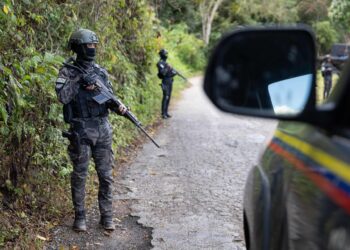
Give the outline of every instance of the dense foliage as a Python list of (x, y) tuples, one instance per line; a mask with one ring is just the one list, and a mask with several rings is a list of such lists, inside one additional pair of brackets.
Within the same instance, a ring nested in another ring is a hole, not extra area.
[[(243, 1), (235, 0), (224, 0), (218, 9), (215, 17), (213, 21), (210, 42), (210, 48), (220, 38), (222, 34), (231, 31), (239, 26), (246, 25), (275, 24), (290, 24), (303, 23), (313, 27), (316, 33), (316, 38), (319, 46), (318, 51), (321, 56), (330, 52), (331, 44), (335, 42), (349, 42), (349, 14), (350, 6), (349, 1), (345, 0), (264, 0), (247, 0)], [(185, 23), (190, 28), (190, 32), (194, 34), (198, 37), (201, 37), (203, 23), (201, 23), (200, 14), (197, 7), (205, 0), (193, 0), (189, 1), (179, 0), (175, 1), (157, 0), (149, 0), (156, 8), (158, 17), (167, 25), (171, 25), (181, 23)], [(216, 2), (219, 0), (211, 0), (211, 2)]]
[[(62, 138), (61, 132), (67, 125), (63, 123), (62, 106), (58, 101), (54, 90), (55, 82), (61, 63), (72, 54), (66, 50), (66, 44), (71, 32), (80, 27), (88, 28), (96, 31), (100, 39), (97, 62), (108, 70), (117, 95), (126, 103), (146, 126), (155, 121), (159, 113), (161, 94), (155, 65), (158, 58), (157, 51), (165, 45), (174, 59), (173, 65), (187, 73), (202, 69), (204, 60), (200, 55), (201, 44), (182, 27), (176, 27), (170, 30), (159, 27), (155, 29), (158, 23), (151, 7), (143, 1), (135, 0), (107, 0), (103, 1), (89, 0), (77, 1), (69, 0), (27, 1), (19, 1), (4, 0), (0, 6), (0, 89), (0, 172), (0, 247), (6, 244), (29, 248), (34, 244), (38, 232), (45, 236), (47, 228), (54, 225), (55, 219), (70, 211), (69, 175), (71, 168), (66, 152), (66, 141)], [(114, 128), (114, 148), (117, 157), (123, 148), (130, 144), (137, 133), (133, 125), (125, 119), (112, 114), (111, 118)], [(182, 38), (174, 43), (174, 36)]]

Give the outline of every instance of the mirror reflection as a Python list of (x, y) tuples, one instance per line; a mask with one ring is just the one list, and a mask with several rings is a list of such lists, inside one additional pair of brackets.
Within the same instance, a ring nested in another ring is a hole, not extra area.
[(274, 112), (277, 114), (296, 114), (300, 112), (305, 106), (307, 101), (310, 94), (312, 78), (311, 73), (306, 75), (300, 76), (272, 83), (268, 85), (268, 89)]
[(298, 31), (277, 31), (267, 32), (244, 32), (235, 34), (227, 38), (214, 61), (213, 73), (209, 73), (206, 81), (210, 81), (212, 87), (214, 101), (225, 110), (238, 109), (250, 110), (265, 115), (271, 115), (280, 114), (288, 116), (294, 116), (302, 112), (310, 99), (312, 92), (315, 66), (313, 41), (309, 33)]

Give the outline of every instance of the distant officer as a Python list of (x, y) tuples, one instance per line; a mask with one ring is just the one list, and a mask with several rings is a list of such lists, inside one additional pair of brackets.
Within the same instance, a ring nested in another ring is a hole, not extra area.
[(331, 88), (332, 88), (332, 79), (334, 68), (333, 64), (332, 63), (330, 55), (326, 55), (324, 61), (321, 66), (321, 72), (324, 79), (324, 93), (323, 98), (325, 99), (329, 96)]
[(161, 49), (159, 52), (160, 59), (157, 64), (158, 72), (158, 77), (163, 80), (162, 81), (161, 85), (163, 93), (162, 103), (161, 108), (161, 114), (163, 119), (166, 119), (171, 117), (168, 112), (168, 108), (170, 101), (172, 90), (173, 78), (177, 73), (166, 61), (168, 56), (168, 52), (164, 49)]
[[(109, 108), (121, 115), (125, 113), (127, 109), (124, 105), (120, 105), (119, 108), (111, 107), (108, 102), (100, 104), (92, 98), (99, 93), (94, 83), (104, 84), (112, 93), (112, 86), (108, 79), (108, 75), (105, 69), (94, 63), (96, 52), (96, 46), (99, 41), (96, 35), (93, 31), (86, 29), (80, 29), (71, 35), (69, 42), (69, 48), (76, 53), (76, 60), (73, 60), (73, 66), (67, 64), (60, 69), (56, 83), (56, 91), (58, 98), (64, 105), (64, 117), (66, 122), (70, 124), (70, 129), (66, 136), (70, 139), (70, 144), (68, 150), (73, 166), (73, 171), (71, 175), (71, 186), (72, 198), (75, 211), (75, 219), (73, 225), (73, 229), (77, 231), (86, 231), (85, 206), (85, 184), (88, 171), (89, 160), (92, 154), (99, 180), (99, 190), (98, 194), (99, 208), (101, 217), (100, 224), (107, 230), (114, 230), (114, 226), (112, 212), (112, 185), (113, 181), (112, 174), (112, 128), (108, 120)], [(83, 69), (83, 71), (76, 69), (78, 68)]]

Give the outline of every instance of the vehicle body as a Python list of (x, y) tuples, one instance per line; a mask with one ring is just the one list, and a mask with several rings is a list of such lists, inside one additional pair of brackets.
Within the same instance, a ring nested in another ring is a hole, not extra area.
[(332, 45), (331, 52), (330, 54), (333, 64), (339, 67), (343, 66), (344, 63), (348, 60), (350, 52), (350, 45), (348, 44), (341, 43), (337, 43)]
[[(273, 136), (264, 150), (259, 163), (250, 170), (244, 191), (244, 226), (247, 249), (261, 249), (268, 250), (293, 249), (297, 250), (306, 249), (350, 249), (350, 114), (347, 109), (350, 105), (350, 64), (347, 63), (337, 84), (329, 99), (321, 105), (316, 105), (316, 65), (315, 44), (312, 31), (305, 27), (262, 27), (258, 28), (245, 28), (228, 35), (221, 40), (214, 51), (207, 68), (204, 84), (204, 89), (211, 101), (223, 111), (244, 115), (281, 119)], [(259, 55), (256, 51), (265, 51)], [(274, 92), (273, 86), (278, 86)]]

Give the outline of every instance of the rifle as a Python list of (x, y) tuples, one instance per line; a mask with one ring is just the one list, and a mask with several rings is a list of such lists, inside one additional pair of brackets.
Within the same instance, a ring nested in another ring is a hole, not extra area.
[[(104, 84), (100, 84), (96, 82), (94, 85), (96, 86), (100, 93), (92, 98), (97, 102), (97, 103), (102, 104), (108, 101), (110, 101), (114, 104), (115, 104), (117, 108), (121, 105), (122, 105), (122, 102), (115, 97), (108, 89)], [(160, 148), (160, 147), (150, 135), (146, 132), (141, 123), (131, 111), (127, 108), (127, 110), (123, 116), (124, 116), (129, 120), (138, 128), (153, 142), (156, 147)], [(87, 71), (77, 66), (64, 62), (63, 64), (68, 67), (74, 68), (75, 69), (84, 74), (88, 73)]]
[(181, 73), (174, 69), (173, 69), (175, 74), (181, 77), (181, 78), (187, 82), (188, 82), (188, 79), (181, 74)]

